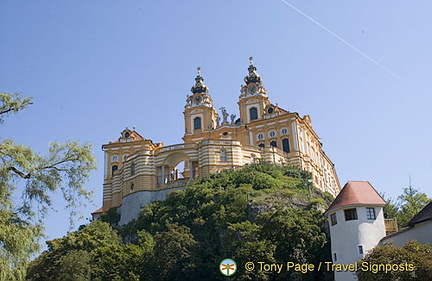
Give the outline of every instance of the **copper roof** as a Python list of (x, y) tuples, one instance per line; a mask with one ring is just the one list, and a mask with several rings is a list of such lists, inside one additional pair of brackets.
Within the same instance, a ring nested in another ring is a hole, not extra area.
[(343, 188), (331, 205), (327, 211), (345, 206), (358, 205), (383, 205), (383, 206), (387, 204), (383, 199), (368, 181), (348, 181)]

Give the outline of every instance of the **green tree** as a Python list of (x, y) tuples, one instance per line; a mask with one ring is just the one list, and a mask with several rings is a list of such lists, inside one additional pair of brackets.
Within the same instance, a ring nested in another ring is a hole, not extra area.
[(175, 224), (167, 224), (168, 231), (155, 234), (155, 257), (153, 266), (156, 270), (155, 274), (157, 280), (188, 280), (194, 275), (194, 271), (196, 268), (196, 264), (194, 258), (194, 251), (197, 244), (188, 227)]
[(234, 278), (237, 280), (251, 280), (264, 281), (269, 280), (270, 275), (257, 269), (250, 271), (246, 271), (242, 265), (244, 265), (250, 261), (258, 261), (268, 263), (276, 263), (276, 260), (274, 256), (276, 245), (270, 240), (263, 237), (263, 231), (262, 226), (248, 221), (245, 222), (230, 224), (227, 232), (222, 239), (222, 248), (225, 256), (233, 258), (239, 266)]
[(145, 262), (146, 260), (144, 256), (145, 252), (137, 245), (130, 244), (128, 245), (111, 245), (97, 248), (91, 253), (92, 257), (91, 261), (92, 265), (91, 280), (126, 280), (130, 281), (139, 280), (140, 276), (145, 276)]
[(392, 219), (397, 218), (398, 228), (406, 227), (411, 219), (425, 206), (430, 202), (430, 200), (425, 193), (420, 192), (419, 189), (413, 188), (410, 183), (409, 187), (403, 189), (403, 193), (399, 196), (396, 202), (390, 198), (384, 200), (388, 203), (384, 208), (384, 214), (385, 218)]
[[(96, 221), (79, 231), (71, 233), (66, 237), (50, 241), (48, 250), (33, 262), (29, 272), (29, 280), (55, 280), (71, 267), (57, 262), (77, 251), (84, 251), (90, 255), (91, 270), (90, 280), (223, 280), (227, 279), (217, 269), (220, 262), (225, 258), (231, 257), (237, 262), (238, 270), (230, 279), (235, 280), (291, 280), (300, 276), (304, 280), (330, 280), (332, 273), (319, 272), (298, 276), (288, 273), (274, 274), (257, 269), (249, 272), (244, 269), (245, 262), (263, 262), (284, 264), (288, 261), (317, 264), (321, 261), (330, 261), (330, 251), (324, 225), (326, 219), (318, 209), (324, 207), (330, 200), (328, 196), (313, 188), (309, 190), (307, 184), (311, 174), (294, 167), (279, 166), (263, 162), (257, 165), (252, 165), (237, 171), (230, 170), (192, 181), (186, 190), (171, 192), (165, 201), (154, 202), (144, 208), (139, 219), (121, 227), (117, 227), (123, 239), (121, 244), (118, 235), (109, 228), (107, 223)], [(106, 219), (115, 225), (119, 217), (113, 209)], [(71, 263), (78, 262), (70, 258)], [(85, 269), (76, 265), (85, 273)]]
[[(82, 272), (86, 272), (86, 268), (81, 266), (79, 259), (75, 259), (77, 253), (81, 253), (88, 259), (93, 258), (92, 252), (100, 248), (118, 249), (121, 244), (121, 237), (107, 223), (97, 220), (77, 231), (71, 232), (64, 237), (55, 239), (47, 242), (48, 248), (45, 252), (32, 262), (30, 264), (27, 276), (27, 280), (54, 280), (63, 280), (64, 273), (71, 272), (68, 270), (74, 266), (82, 269)], [(76, 264), (66, 266), (65, 261), (76, 263)]]
[(399, 209), (396, 202), (394, 202), (394, 200), (390, 198), (389, 199), (385, 199), (384, 194), (381, 194), (382, 198), (386, 201), (387, 205), (385, 205), (383, 209), (384, 213), (384, 217), (387, 219), (392, 219), (397, 218), (399, 211)]
[[(0, 141), (0, 280), (23, 280), (30, 257), (39, 250), (39, 240), (43, 235), (43, 218), (51, 204), (51, 196), (53, 191), (60, 190), (73, 216), (75, 213), (74, 208), (83, 202), (82, 198), (89, 199), (91, 194), (83, 188), (85, 182), (88, 178), (90, 173), (95, 167), (95, 159), (92, 154), (91, 146), (86, 144), (81, 145), (76, 142), (56, 143), (51, 143), (47, 155), (43, 155), (35, 152), (28, 146), (16, 144), (13, 140), (5, 139)], [(4, 123), (5, 117), (18, 112), (33, 103), (31, 98), (23, 98), (18, 94), (11, 94), (1, 93), (0, 98), (0, 123)], [(18, 194), (22, 194), (19, 201)]]
[[(284, 263), (291, 261), (316, 263), (325, 260), (330, 261), (329, 244), (323, 229), (324, 218), (321, 212), (317, 211), (316, 206), (328, 204), (329, 198), (315, 189), (311, 189), (311, 199), (306, 184), (311, 175), (295, 167), (279, 166), (264, 162), (257, 165), (252, 165), (237, 171), (226, 171), (193, 181), (185, 190), (172, 192), (165, 201), (153, 203), (143, 209), (141, 216), (137, 221), (119, 229), (123, 236), (131, 235), (136, 230), (145, 229), (155, 236), (156, 244), (154, 256), (156, 261), (154, 276), (164, 279), (188, 280), (187, 274), (191, 272), (198, 279), (223, 280), (223, 275), (214, 270), (222, 259), (229, 257), (234, 258), (238, 263), (239, 268), (232, 280), (281, 280), (292, 277), (282, 274), (278, 276), (256, 270), (247, 273), (243, 267), (246, 261), (262, 261)], [(174, 276), (171, 268), (180, 268)], [(309, 275), (303, 280), (312, 280), (315, 276)], [(323, 280), (323, 274), (315, 278)], [(185, 237), (182, 241), (178, 241), (178, 237)], [(179, 260), (179, 256), (186, 257)]]
[(74, 250), (69, 252), (58, 260), (59, 268), (58, 280), (67, 281), (85, 281), (90, 280), (90, 274), (91, 270), (90, 263), (90, 256), (87, 251), (79, 250)]
[(136, 234), (138, 235), (137, 244), (130, 244), (122, 245), (114, 243), (110, 245), (95, 248), (91, 253), (91, 262), (92, 266), (91, 275), (91, 280), (126, 280), (130, 281), (139, 280), (150, 280), (151, 276), (154, 257), (154, 245), (155, 243), (152, 235), (144, 231), (140, 231)]
[[(263, 213), (258, 217), (257, 222), (262, 226), (261, 239), (267, 239), (275, 246), (274, 257), (279, 263), (285, 263), (289, 261), (300, 264), (317, 264), (324, 261), (330, 261), (330, 256), (322, 253), (322, 251), (329, 251), (325, 246), (328, 241), (322, 227), (326, 219), (319, 211), (313, 210), (305, 210), (296, 208)], [(307, 274), (302, 274), (285, 271), (273, 277), (277, 280), (295, 279), (295, 275), (302, 275), (303, 280), (312, 280), (313, 271)], [(328, 258), (322, 261), (323, 256)]]
[[(357, 272), (359, 281), (373, 281), (377, 280), (384, 281), (392, 281), (396, 280), (403, 281), (409, 281), (413, 280), (422, 281), (427, 281), (431, 280), (432, 272), (432, 246), (428, 244), (424, 245), (420, 244), (413, 239), (401, 248), (395, 246), (391, 244), (374, 248), (366, 257), (359, 262), (359, 268)], [(385, 268), (378, 268), (379, 265), (392, 265), (396, 267), (386, 272)]]
[(417, 189), (413, 188), (410, 184), (410, 186), (404, 189), (403, 194), (398, 197), (398, 199), (400, 202), (400, 210), (397, 217), (399, 225), (403, 227), (407, 226), (409, 221), (426, 205), (430, 202), (426, 194), (421, 192)]

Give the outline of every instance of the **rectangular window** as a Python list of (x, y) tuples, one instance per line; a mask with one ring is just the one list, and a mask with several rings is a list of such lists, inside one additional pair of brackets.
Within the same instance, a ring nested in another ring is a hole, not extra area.
[(366, 208), (366, 213), (368, 221), (369, 220), (375, 220), (376, 218), (375, 209), (373, 208)]
[(332, 213), (334, 214), (331, 214), (330, 219), (331, 217), (331, 224), (332, 226), (337, 224), (337, 220), (336, 213)]
[(356, 220), (358, 219), (356, 210), (355, 208), (353, 209), (348, 209), (344, 210), (345, 218), (346, 221), (352, 220)]
[(358, 247), (359, 254), (363, 255), (363, 247), (364, 246), (360, 245)]

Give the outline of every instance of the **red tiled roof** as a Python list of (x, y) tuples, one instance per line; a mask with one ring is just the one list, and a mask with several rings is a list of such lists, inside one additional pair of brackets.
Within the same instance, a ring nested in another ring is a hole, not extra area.
[(95, 214), (102, 213), (102, 207), (93, 212), (90, 214)]
[(345, 206), (358, 205), (381, 205), (383, 206), (387, 204), (383, 199), (368, 181), (348, 181), (343, 188), (336, 198), (330, 206), (327, 211)]

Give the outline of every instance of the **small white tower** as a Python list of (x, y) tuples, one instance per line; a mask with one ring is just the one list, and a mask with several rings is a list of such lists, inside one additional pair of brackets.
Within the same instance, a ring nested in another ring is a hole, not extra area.
[[(342, 264), (344, 265), (353, 264), (360, 259), (364, 258), (368, 251), (372, 250), (386, 234), (383, 211), (383, 207), (387, 204), (368, 181), (349, 181), (344, 187), (326, 212), (330, 223), (332, 258), (333, 264)], [(340, 271), (335, 269), (335, 281), (341, 281), (358, 280), (354, 271)]]

